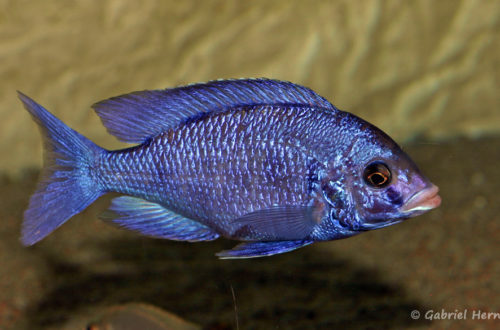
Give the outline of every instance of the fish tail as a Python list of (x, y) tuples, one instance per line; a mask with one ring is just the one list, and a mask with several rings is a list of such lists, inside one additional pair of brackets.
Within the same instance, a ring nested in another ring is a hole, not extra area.
[(41, 179), (38, 184), (36, 191), (31, 197), (28, 208), (24, 214), (21, 242), (25, 245), (32, 245), (41, 240), (73, 216), (82, 211), (103, 193), (95, 177), (94, 171), (96, 156), (105, 151), (83, 136), (70, 128), (37, 103), (22, 93), (18, 92), (19, 98), (40, 128), (44, 139), (45, 156)]

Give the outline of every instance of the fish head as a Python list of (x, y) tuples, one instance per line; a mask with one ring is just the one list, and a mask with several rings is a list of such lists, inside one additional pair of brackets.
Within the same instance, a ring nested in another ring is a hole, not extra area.
[(439, 206), (441, 202), (438, 187), (422, 174), (415, 163), (409, 157), (391, 138), (374, 126), (369, 125), (360, 137), (355, 140), (350, 148), (342, 169), (344, 178), (343, 187), (344, 205), (350, 211), (338, 212), (337, 217), (340, 223), (353, 231), (363, 231), (381, 228), (400, 222), (405, 219), (422, 214)]

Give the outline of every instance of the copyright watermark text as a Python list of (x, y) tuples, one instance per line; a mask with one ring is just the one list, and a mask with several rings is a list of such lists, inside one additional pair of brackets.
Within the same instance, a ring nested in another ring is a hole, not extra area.
[(439, 310), (431, 310), (424, 311), (414, 310), (410, 312), (410, 317), (415, 320), (421, 319), (422, 318), (428, 320), (469, 320), (467, 319), (476, 320), (500, 320), (500, 312), (492, 312), (479, 310), (470, 310), (466, 309), (460, 310), (456, 309), (453, 311), (448, 311), (443, 309)]

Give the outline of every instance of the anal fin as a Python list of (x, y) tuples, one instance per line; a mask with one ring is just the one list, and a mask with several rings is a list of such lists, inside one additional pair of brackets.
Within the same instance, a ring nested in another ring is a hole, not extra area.
[(263, 241), (243, 243), (239, 244), (232, 249), (222, 251), (216, 254), (220, 259), (234, 259), (262, 257), (288, 252), (313, 243), (313, 240), (295, 240), (293, 241)]
[(110, 208), (101, 218), (112, 223), (130, 230), (138, 232), (144, 235), (153, 237), (173, 240), (192, 241), (207, 241), (216, 239), (220, 236), (210, 228), (196, 221), (184, 217), (167, 209), (161, 205), (138, 198), (129, 196), (122, 196), (113, 199)]

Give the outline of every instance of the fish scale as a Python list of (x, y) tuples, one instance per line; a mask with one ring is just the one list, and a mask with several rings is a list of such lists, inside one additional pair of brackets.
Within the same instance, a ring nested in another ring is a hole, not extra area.
[[(277, 109), (256, 107), (242, 112), (240, 116), (233, 116), (229, 113), (214, 115), (154, 138), (148, 144), (129, 150), (126, 154), (113, 152), (109, 153), (102, 162), (103, 177), (108, 178), (105, 185), (107, 190), (128, 193), (132, 191), (133, 195), (157, 202), (186, 216), (205, 222), (215, 218), (221, 220), (220, 230), (230, 231), (228, 221), (249, 212), (275, 205), (290, 204), (306, 204), (311, 199), (307, 193), (307, 184), (305, 176), (309, 156), (302, 153), (272, 136), (270, 132), (274, 129), (283, 130), (281, 126), (290, 124), (278, 123)], [(266, 121), (261, 118), (266, 115), (276, 119), (275, 126), (267, 129)], [(285, 114), (292, 110), (286, 110), (280, 118), (285, 121), (293, 117)], [(225, 123), (227, 128), (226, 135), (217, 127), (224, 127)], [(224, 157), (215, 151), (225, 149)], [(130, 178), (128, 184), (123, 185), (123, 178)], [(215, 177), (222, 181), (220, 185), (215, 185)], [(121, 178), (117, 184), (113, 181), (113, 177)], [(245, 124), (246, 129), (239, 130), (241, 124)], [(235, 142), (224, 148), (230, 140)], [(252, 133), (261, 130), (262, 134)], [(298, 108), (292, 111), (303, 111)], [(181, 205), (178, 201), (185, 201)]]

